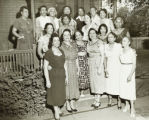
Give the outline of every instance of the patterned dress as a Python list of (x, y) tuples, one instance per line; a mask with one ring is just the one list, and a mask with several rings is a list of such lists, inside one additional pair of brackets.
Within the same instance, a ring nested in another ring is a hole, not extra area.
[(75, 42), (71, 42), (71, 46), (66, 45), (64, 42), (63, 42), (61, 46), (61, 48), (64, 52), (65, 56), (65, 60), (67, 68), (68, 74), (68, 83), (70, 84), (66, 85), (66, 98), (67, 100), (78, 99), (79, 97), (79, 85), (78, 81), (77, 68), (76, 61), (78, 56), (77, 55), (77, 47)]
[[(90, 85), (89, 82), (89, 71), (88, 64), (87, 55), (83, 56), (78, 56), (79, 66), (80, 71), (79, 72), (79, 88), (82, 90), (88, 89)], [(87, 42), (86, 43), (85, 41), (83, 46), (81, 45), (77, 45), (78, 51), (79, 52), (86, 52)]]

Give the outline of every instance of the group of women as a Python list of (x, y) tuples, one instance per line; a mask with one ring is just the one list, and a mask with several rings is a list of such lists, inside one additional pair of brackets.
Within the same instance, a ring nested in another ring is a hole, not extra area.
[[(121, 109), (121, 99), (124, 99), (126, 103), (123, 111), (125, 112), (130, 109), (131, 117), (135, 116), (134, 100), (136, 99), (135, 86), (135, 78), (136, 56), (135, 50), (130, 47), (131, 41), (130, 37), (129, 32), (123, 25), (125, 21), (120, 17), (116, 17), (113, 24), (113, 22), (111, 19), (107, 18), (107, 13), (106, 9), (101, 9), (98, 13), (96, 7), (91, 7), (89, 13), (86, 14), (83, 8), (78, 8), (78, 15), (75, 20), (71, 16), (72, 8), (68, 6), (64, 6), (62, 15), (58, 20), (56, 8), (52, 7), (48, 9), (46, 6), (41, 6), (39, 10), (40, 10), (40, 16), (36, 18), (36, 38), (38, 42), (38, 47), (37, 52), (41, 60), (41, 66), (44, 70), (45, 80), (46, 78), (47, 96), (47, 104), (54, 106), (54, 111), (55, 119), (60, 119), (60, 115), (62, 115), (60, 108), (66, 101), (66, 108), (68, 112), (76, 112), (77, 110), (75, 105), (75, 101), (79, 99), (81, 93), (81, 97), (85, 96), (84, 95), (83, 91), (90, 88), (91, 92), (94, 96), (95, 100), (91, 106), (97, 109), (101, 105), (100, 100), (101, 94), (102, 96), (105, 92), (108, 96), (108, 106), (112, 106), (112, 96), (117, 96), (118, 100), (118, 109)], [(17, 23), (21, 24), (25, 21), (23, 16), (28, 9), (24, 7), (21, 12), (22, 17), (20, 18), (23, 22), (17, 20), (14, 25), (13, 32), (18, 38), (20, 42), (25, 37), (15, 31), (25, 28), (24, 26), (20, 29)], [(28, 25), (30, 21), (26, 21), (26, 25)], [(26, 29), (24, 30), (30, 31)]]

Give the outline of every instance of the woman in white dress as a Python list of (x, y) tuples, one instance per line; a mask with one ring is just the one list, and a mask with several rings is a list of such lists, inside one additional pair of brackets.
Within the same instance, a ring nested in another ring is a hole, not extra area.
[(118, 96), (118, 109), (121, 109), (121, 103), (119, 98), (120, 86), (119, 88), (120, 80), (120, 59), (119, 61), (120, 54), (122, 49), (121, 44), (115, 42), (116, 40), (116, 35), (112, 32), (111, 31), (108, 35), (108, 41), (109, 43), (105, 45), (105, 52), (106, 62), (105, 66), (106, 78), (107, 76), (106, 81), (106, 93), (109, 94), (109, 99), (108, 106), (111, 106), (112, 104), (112, 95), (114, 95)]
[(88, 62), (89, 66), (90, 83), (91, 87), (91, 92), (95, 95), (95, 99), (93, 104), (92, 105), (95, 109), (99, 107), (101, 103), (100, 104), (100, 99), (101, 93), (102, 95), (105, 91), (105, 85), (104, 68), (104, 63), (103, 65), (104, 59), (104, 46), (102, 41), (97, 38), (97, 31), (93, 28), (92, 27), (89, 31), (89, 40), (90, 40), (87, 46), (87, 51), (89, 54)]
[[(135, 76), (136, 60), (136, 54), (135, 50), (130, 47), (130, 39), (128, 37), (124, 37), (122, 40), (122, 42), (123, 50), (121, 54), (120, 59), (122, 66), (121, 64), (120, 84), (120, 98), (124, 99), (126, 104), (124, 110), (123, 108), (123, 112), (125, 112), (131, 108), (130, 113), (131, 111), (131, 117), (135, 117), (135, 111), (134, 102), (136, 99), (136, 91)], [(130, 105), (129, 107), (129, 103), (130, 101)]]

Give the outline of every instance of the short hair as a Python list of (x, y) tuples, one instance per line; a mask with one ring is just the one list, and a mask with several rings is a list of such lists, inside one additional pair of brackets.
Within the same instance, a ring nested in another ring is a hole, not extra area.
[(117, 39), (117, 35), (113, 32), (111, 32), (107, 35), (109, 36), (109, 34), (112, 34), (114, 37), (115, 38)]
[(61, 36), (62, 40), (63, 43), (64, 40), (63, 38), (64, 32), (66, 32), (66, 31), (70, 33), (70, 37), (72, 37), (71, 34), (71, 30), (69, 29), (64, 29), (64, 30)]
[(41, 11), (42, 8), (46, 8), (47, 11), (47, 6), (43, 5), (39, 7), (39, 11)]
[[(50, 41), (48, 46), (49, 50), (52, 46), (53, 44), (53, 40), (56, 36), (57, 37), (60, 39), (57, 33), (53, 33), (51, 37), (50, 39), (49, 37)], [(59, 40), (60, 42), (60, 47), (62, 43), (62, 42), (63, 41)]]
[(94, 32), (95, 30), (96, 35), (97, 33), (97, 32), (94, 28), (90, 28), (88, 32), (88, 37), (91, 42), (91, 39), (89, 35), (91, 33), (89, 32), (93, 30)]
[(103, 27), (106, 29), (106, 34), (108, 32), (108, 28), (106, 24), (101, 24), (98, 29), (98, 34), (101, 34), (100, 30), (102, 26)]
[(79, 7), (78, 10), (81, 9), (82, 9), (82, 10), (84, 13), (85, 15), (85, 9), (83, 7)]
[(64, 6), (63, 9), (62, 13), (63, 12), (64, 15), (64, 9), (67, 7), (70, 9), (70, 15), (72, 12), (72, 8), (70, 6)]
[(46, 30), (49, 25), (51, 25), (53, 29), (53, 33), (55, 31), (54, 26), (52, 23), (46, 23), (44, 28), (44, 32), (47, 33)]
[(94, 6), (91, 6), (90, 9), (94, 8), (96, 10), (98, 9)]
[(83, 37), (84, 33), (80, 30), (76, 30), (75, 35), (75, 39), (76, 37), (76, 33), (79, 32)]
[(24, 8), (25, 9), (29, 10), (27, 6), (24, 6), (20, 7), (20, 13), (23, 12)]
[(125, 22), (123, 17), (121, 16), (117, 16), (114, 20), (114, 24), (115, 22), (118, 18), (120, 18), (122, 22), (122, 27), (124, 25), (124, 21)]
[(100, 12), (103, 11), (106, 15), (107, 18), (107, 10), (105, 9), (101, 9), (99, 12), (99, 16), (100, 14)]
[[(55, 7), (51, 7), (49, 8), (48, 9), (48, 13), (52, 10), (50, 9), (54, 9), (54, 10), (56, 14), (57, 17), (57, 11)], [(49, 13), (49, 15), (50, 15), (50, 14)]]
[(69, 23), (71, 21), (71, 17), (69, 15), (65, 14), (63, 14), (61, 18), (62, 25), (63, 24), (64, 24), (63, 20), (65, 16), (66, 17), (69, 19)]

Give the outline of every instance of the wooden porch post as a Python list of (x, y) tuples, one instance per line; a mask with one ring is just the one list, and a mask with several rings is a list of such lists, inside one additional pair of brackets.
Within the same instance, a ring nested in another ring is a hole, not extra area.
[(113, 6), (114, 4), (113, 8), (114, 6), (113, 10), (114, 15), (113, 13), (113, 15), (114, 19), (117, 15), (117, 0), (114, 0)]
[(34, 40), (33, 48), (34, 62), (34, 68), (37, 69), (39, 68), (39, 60), (37, 56), (37, 46), (35, 36), (35, 29), (36, 31), (35, 24), (35, 5), (34, 7), (35, 3), (34, 0), (31, 0), (31, 16), (33, 24), (33, 28)]

